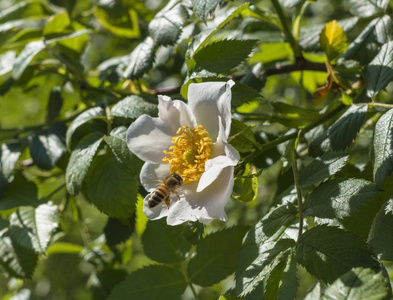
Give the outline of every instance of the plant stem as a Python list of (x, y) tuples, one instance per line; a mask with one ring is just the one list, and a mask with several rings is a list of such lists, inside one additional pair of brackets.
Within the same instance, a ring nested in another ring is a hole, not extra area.
[[(296, 188), (298, 203), (299, 218), (299, 222), (298, 241), (303, 231), (303, 223), (302, 210), (303, 210), (302, 206), (303, 202), (301, 190), (299, 183), (299, 176), (296, 159), (296, 146), (292, 154), (293, 156), (292, 167), (294, 179), (294, 183)], [(300, 130), (298, 138), (300, 137), (301, 133), (301, 131)]]
[(271, 0), (272, 3), (281, 22), (284, 34), (292, 49), (294, 53), (295, 58), (301, 58), (302, 56), (301, 50), (293, 35), (288, 21), (286, 17), (278, 0)]
[(198, 294), (197, 293), (192, 283), (190, 282), (188, 282), (188, 286), (189, 285), (194, 296), (195, 300), (199, 300)]

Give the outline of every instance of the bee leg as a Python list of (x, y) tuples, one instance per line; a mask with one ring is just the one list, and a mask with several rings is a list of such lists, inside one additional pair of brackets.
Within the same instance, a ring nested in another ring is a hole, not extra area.
[(170, 197), (168, 197), (168, 198), (164, 200), (165, 206), (166, 204), (167, 209), (169, 209), (170, 205), (170, 200), (171, 202)]

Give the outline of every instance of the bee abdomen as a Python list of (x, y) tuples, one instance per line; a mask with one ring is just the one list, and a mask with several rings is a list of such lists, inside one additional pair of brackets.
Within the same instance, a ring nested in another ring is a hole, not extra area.
[(149, 208), (151, 208), (155, 207), (163, 201), (164, 201), (168, 198), (169, 194), (169, 190), (166, 186), (162, 185), (163, 186), (160, 186), (152, 192), (149, 199), (148, 200), (148, 204)]

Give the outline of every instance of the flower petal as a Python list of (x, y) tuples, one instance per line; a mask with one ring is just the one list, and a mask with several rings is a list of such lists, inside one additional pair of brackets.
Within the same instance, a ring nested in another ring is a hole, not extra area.
[(164, 121), (167, 125), (171, 127), (173, 134), (171, 135), (175, 135), (177, 130), (182, 126), (187, 126), (192, 128), (196, 128), (197, 124), (195, 118), (187, 104), (182, 101), (178, 100), (173, 100), (169, 97), (160, 95), (158, 97), (159, 102), (158, 106), (159, 114), (159, 118)]
[(145, 189), (146, 190), (150, 192), (151, 192), (160, 185), (160, 182), (170, 175), (169, 165), (165, 164), (158, 164), (147, 162), (143, 165), (143, 166), (140, 173), (140, 179), (141, 183)]
[(228, 201), (232, 191), (234, 181), (233, 178), (234, 167), (228, 167), (223, 170), (215, 181), (203, 191), (199, 193), (195, 191), (196, 184), (192, 184), (185, 186), (185, 189), (180, 196), (180, 200), (174, 203), (169, 210), (167, 221), (167, 225), (177, 225), (187, 221), (199, 221), (205, 224), (209, 224), (214, 219), (219, 219), (223, 221), (227, 221), (227, 216), (224, 208)]
[[(238, 153), (236, 149), (232, 146), (230, 144), (221, 142), (216, 144), (213, 150), (213, 158), (206, 161), (205, 166), (205, 171), (202, 175), (199, 181), (198, 188), (197, 186), (196, 192), (200, 192), (213, 183), (218, 177), (224, 169), (230, 166), (234, 167), (238, 162), (240, 158)], [(221, 152), (225, 155), (214, 155)]]
[(188, 97), (189, 105), (196, 118), (197, 122), (205, 127), (213, 141), (217, 140), (220, 125), (217, 116), (221, 116), (224, 127), (224, 131), (227, 137), (229, 135), (231, 122), (231, 88), (235, 83), (231, 80), (227, 82), (208, 82), (197, 84), (190, 84), (188, 92)]
[(172, 145), (173, 130), (160, 119), (158, 118), (153, 118), (147, 115), (142, 115), (128, 128), (126, 136), (126, 141), (129, 148), (132, 152), (142, 160), (155, 163), (162, 163), (162, 160), (165, 156), (163, 151)]

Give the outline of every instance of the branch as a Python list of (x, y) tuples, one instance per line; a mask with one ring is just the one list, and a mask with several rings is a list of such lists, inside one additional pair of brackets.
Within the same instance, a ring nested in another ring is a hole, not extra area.
[(265, 71), (266, 76), (288, 73), (295, 71), (307, 70), (314, 71), (318, 71), (325, 72), (327, 71), (326, 66), (324, 63), (319, 63), (311, 62), (307, 60), (303, 59), (299, 59), (301, 60), (297, 60), (295, 63), (288, 65), (282, 65), (284, 66), (278, 65), (276, 66), (271, 68), (267, 68)]

